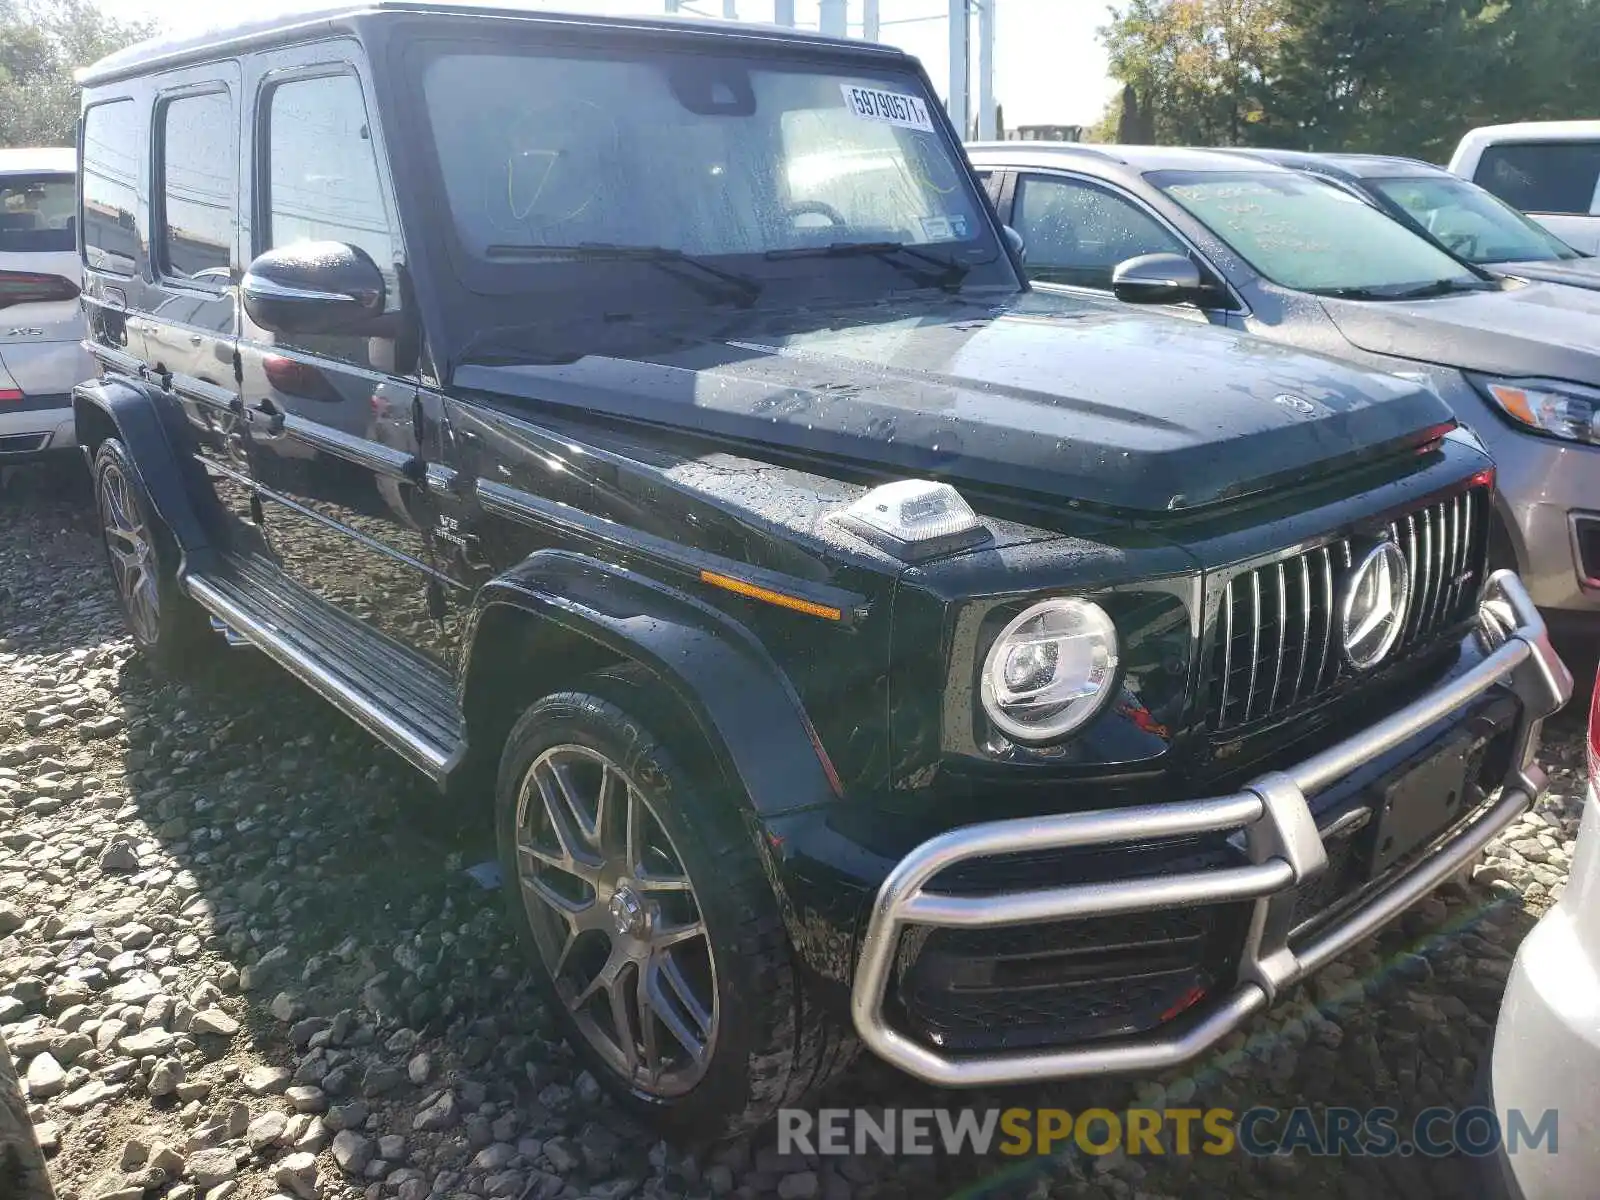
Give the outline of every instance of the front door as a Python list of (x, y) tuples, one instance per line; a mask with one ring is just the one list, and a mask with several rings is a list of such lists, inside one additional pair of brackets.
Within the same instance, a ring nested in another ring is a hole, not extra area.
[(335, 42), (260, 56), (245, 83), (253, 99), (250, 214), (252, 255), (306, 240), (347, 243), (369, 255), (385, 276), (392, 335), (370, 337), (273, 334), (241, 315), (241, 388), (249, 422), (253, 473), (263, 502), (267, 538), (282, 568), (294, 581), (386, 634), (438, 659), (447, 658), (442, 628), (443, 595), (432, 565), (426, 488), (419, 485), (425, 459), (423, 430), (438, 424), (424, 421), (411, 337), (405, 335), (399, 283), (403, 251), (369, 91), (356, 44)]
[[(1010, 222), (1018, 231), (1026, 248), (1025, 269), (1031, 281), (1045, 290), (1080, 290), (1110, 296), (1115, 267), (1130, 258), (1161, 252), (1195, 258), (1188, 244), (1136, 201), (1096, 182), (1069, 175), (1023, 174), (1016, 180)], [(1192, 320), (1226, 321), (1225, 311), (1208, 312), (1188, 304), (1163, 307), (1162, 311)]]

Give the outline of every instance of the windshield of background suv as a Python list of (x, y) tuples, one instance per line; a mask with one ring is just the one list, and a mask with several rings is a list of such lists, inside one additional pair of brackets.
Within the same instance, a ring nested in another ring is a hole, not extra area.
[(74, 179), (71, 175), (41, 174), (0, 176), (0, 252), (75, 251), (76, 196)]
[(1430, 176), (1423, 177), (1367, 179), (1366, 185), (1459, 256), (1478, 264), (1581, 258), (1580, 254), (1535, 222), (1478, 186), (1452, 177)]
[(476, 259), (525, 272), (529, 263), (569, 261), (575, 251), (603, 258), (608, 252), (640, 250), (692, 258), (752, 256), (736, 266), (746, 279), (764, 262), (793, 257), (857, 258), (890, 288), (956, 282), (975, 264), (1004, 262), (970, 180), (935, 119), (933, 104), (916, 78), (903, 72), (878, 76), (702, 54), (642, 53), (611, 57), (443, 47), (422, 66), (422, 92), (455, 231), (463, 250)]
[(1162, 172), (1150, 175), (1153, 182), (1210, 229), (1265, 278), (1286, 288), (1316, 293), (1397, 296), (1425, 289), (1481, 286), (1478, 278), (1438, 247), (1372, 205), (1327, 182), (1292, 173)]

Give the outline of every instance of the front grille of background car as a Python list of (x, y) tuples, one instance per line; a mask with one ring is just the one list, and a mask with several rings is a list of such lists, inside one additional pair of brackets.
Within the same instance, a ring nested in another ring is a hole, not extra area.
[[(1341, 656), (1335, 607), (1340, 585), (1362, 544), (1346, 537), (1239, 574), (1228, 582), (1219, 613), (1213, 664), (1210, 727), (1217, 731), (1236, 729), (1286, 713), (1325, 694), (1350, 673)], [(1476, 487), (1412, 511), (1389, 524), (1387, 531), (1407, 560), (1411, 576), (1411, 600), (1404, 630), (1390, 658), (1396, 660), (1408, 649), (1428, 643), (1471, 613), (1482, 579), (1489, 511), (1487, 488)]]

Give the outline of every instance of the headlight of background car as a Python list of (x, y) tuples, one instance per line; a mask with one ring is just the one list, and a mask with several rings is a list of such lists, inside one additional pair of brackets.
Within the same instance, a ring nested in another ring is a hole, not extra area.
[(1558, 438), (1592, 444), (1600, 443), (1600, 390), (1562, 381), (1534, 379), (1509, 379), (1468, 375), (1469, 379), (1477, 389), (1511, 419), (1526, 427)]
[(1032, 605), (1009, 623), (989, 649), (982, 672), (980, 698), (993, 725), (1015, 741), (1034, 744), (1057, 740), (1083, 725), (1099, 711), (1115, 683), (1118, 661), (1117, 631), (1108, 615), (1095, 603), (1073, 598), (1056, 598)]

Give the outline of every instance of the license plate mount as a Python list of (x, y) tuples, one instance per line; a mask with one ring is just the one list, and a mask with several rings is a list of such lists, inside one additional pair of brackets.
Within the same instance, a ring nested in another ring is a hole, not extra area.
[(1445, 828), (1469, 808), (1468, 758), (1472, 742), (1463, 736), (1444, 745), (1384, 787), (1378, 797), (1371, 846), (1369, 877), (1376, 877)]

